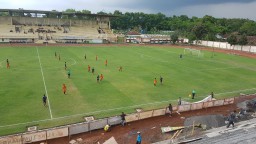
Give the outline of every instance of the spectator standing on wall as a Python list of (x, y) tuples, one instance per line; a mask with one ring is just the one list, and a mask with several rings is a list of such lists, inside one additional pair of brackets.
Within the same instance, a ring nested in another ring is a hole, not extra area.
[(126, 123), (125, 116), (127, 115), (123, 113), (125, 112), (122, 112), (121, 117), (121, 123), (123, 127)]
[(172, 114), (173, 109), (172, 104), (169, 104), (168, 108), (169, 110), (170, 116), (171, 118)]

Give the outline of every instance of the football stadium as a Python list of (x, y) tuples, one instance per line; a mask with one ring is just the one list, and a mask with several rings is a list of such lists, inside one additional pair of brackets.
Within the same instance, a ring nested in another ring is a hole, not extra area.
[[(169, 113), (168, 105), (172, 104), (175, 113), (173, 117), (181, 117), (182, 112), (198, 115), (194, 110), (213, 112), (219, 112), (211, 108), (218, 107), (220, 113), (224, 113), (228, 107), (232, 107), (241, 96), (248, 100), (256, 97), (255, 73), (256, 69), (255, 54), (256, 46), (233, 46), (225, 42), (203, 41), (188, 44), (186, 38), (181, 38), (177, 44), (170, 44), (171, 38), (162, 36), (121, 38), (112, 32), (110, 20), (119, 17), (106, 14), (90, 14), (35, 10), (13, 9), (0, 9), (0, 11), (9, 14), (5, 16), (0, 16), (0, 111), (0, 144), (7, 144), (42, 142), (52, 139), (69, 136), (69, 141), (71, 136), (83, 133), (102, 130), (105, 125), (109, 124), (113, 129), (118, 128), (121, 120), (120, 113), (125, 112), (127, 124), (137, 121), (160, 117), (166, 117)], [(129, 143), (132, 137), (137, 135), (137, 128), (133, 129), (134, 134), (123, 140), (123, 143)], [(69, 16), (76, 16), (78, 19), (69, 19)], [(28, 14), (33, 15), (28, 18)], [(53, 14), (57, 18), (52, 18)], [(64, 19), (60, 17), (68, 17)]]

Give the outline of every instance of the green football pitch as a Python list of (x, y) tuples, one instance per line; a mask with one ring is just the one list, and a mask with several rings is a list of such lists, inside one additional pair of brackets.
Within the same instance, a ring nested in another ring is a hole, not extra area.
[[(202, 51), (203, 55), (199, 56), (187, 54), (184, 55), (184, 49), (180, 48), (144, 46), (94, 46), (74, 47), (70, 46), (62, 47), (12, 47), (0, 48), (0, 135), (2, 135), (24, 131), (27, 126), (36, 125), (40, 128), (44, 128), (83, 121), (83, 117), (93, 115), (97, 118), (118, 115), (123, 111), (126, 113), (134, 112), (136, 108), (142, 108), (144, 110), (167, 106), (169, 102), (176, 105), (179, 97), (187, 101), (192, 101), (188, 96), (194, 88), (197, 94), (194, 101), (200, 100), (208, 95), (213, 91), (217, 98), (231, 97), (239, 95), (239, 93), (256, 93), (256, 63), (255, 59), (246, 58), (241, 56), (218, 53), (213, 53), (209, 51)], [(104, 79), (98, 83), (96, 78), (98, 74), (104, 74)], [(47, 97), (47, 107), (44, 107), (42, 99), (44, 93)], [(67, 93), (65, 96), (62, 91), (62, 84), (66, 84), (67, 88)], [(95, 69), (95, 74), (93, 74), (86, 69), (88, 65)], [(6, 69), (6, 58), (10, 63), (10, 69)], [(164, 78), (162, 86), (159, 80), (160, 76)], [(153, 82), (155, 77), (158, 82), (156, 87)], [(71, 77), (66, 76), (68, 69), (71, 73)], [(65, 62), (67, 63), (67, 70), (65, 70), (64, 66)], [(121, 65), (123, 68), (122, 72), (118, 71)], [(183, 54), (183, 58), (179, 58), (180, 54)], [(108, 65), (104, 66), (107, 59)], [(96, 62), (96, 55), (99, 57)], [(55, 51), (57, 54), (57, 59), (55, 56)], [(60, 54), (60, 61), (58, 58)]]

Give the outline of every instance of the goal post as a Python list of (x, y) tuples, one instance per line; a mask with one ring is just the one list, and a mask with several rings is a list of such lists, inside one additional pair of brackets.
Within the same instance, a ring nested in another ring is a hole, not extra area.
[(194, 56), (203, 57), (203, 52), (202, 54), (201, 50), (189, 48), (184, 48), (184, 55), (190, 55)]

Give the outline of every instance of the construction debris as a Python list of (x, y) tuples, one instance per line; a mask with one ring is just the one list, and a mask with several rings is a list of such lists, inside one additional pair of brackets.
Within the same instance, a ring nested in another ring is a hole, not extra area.
[(251, 115), (254, 119), (256, 117), (256, 113), (254, 113)]
[(195, 125), (206, 125), (201, 127), (205, 129), (220, 127), (220, 126), (224, 126), (225, 124), (225, 118), (221, 115), (206, 115), (204, 116), (197, 116), (191, 117), (186, 119), (184, 123), (184, 126), (189, 126), (193, 125), (193, 122), (195, 122)]
[(104, 144), (118, 144), (113, 136), (112, 137), (103, 143)]
[(162, 133), (170, 132), (182, 129), (184, 129), (184, 126), (179, 126), (181, 127), (161, 127)]

